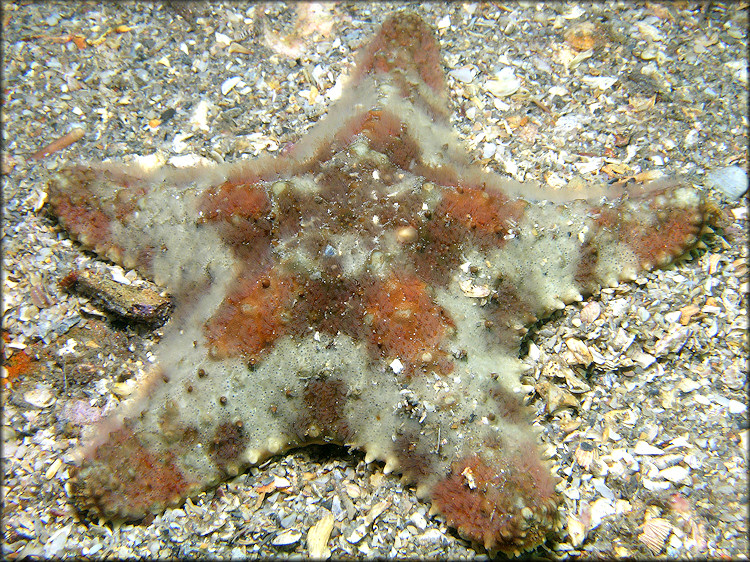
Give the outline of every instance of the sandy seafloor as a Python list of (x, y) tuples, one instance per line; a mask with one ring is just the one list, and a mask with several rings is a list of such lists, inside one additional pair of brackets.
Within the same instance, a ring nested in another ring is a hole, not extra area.
[[(88, 299), (63, 292), (57, 283), (75, 267), (113, 268), (71, 242), (43, 207), (46, 177), (67, 161), (158, 155), (164, 158), (190, 154), (231, 162), (284, 148), (323, 115), (353, 62), (353, 54), (397, 3), (274, 4), (190, 3), (3, 2), (3, 341), (3, 556), (55, 558), (310, 556), (312, 544), (330, 513), (334, 518), (327, 547), (334, 558), (395, 557), (483, 558), (487, 554), (460, 538), (379, 463), (364, 464), (363, 454), (333, 447), (312, 447), (275, 458), (190, 502), (135, 526), (82, 520), (68, 501), (66, 483), (82, 429), (126, 394), (150, 363), (161, 332), (105, 316)], [(724, 230), (689, 260), (571, 305), (532, 330), (522, 357), (530, 368), (523, 380), (541, 437), (560, 481), (562, 527), (534, 554), (546, 558), (629, 557), (734, 558), (747, 557), (747, 211), (740, 192), (724, 194), (747, 167), (747, 3), (522, 3), (408, 5), (439, 31), (456, 127), (481, 163), (496, 171), (557, 187), (572, 180), (594, 185), (638, 173), (680, 175), (704, 191), (727, 216)], [(80, 141), (37, 160), (31, 155), (76, 127), (85, 131)], [(570, 338), (580, 341), (596, 360), (586, 367), (565, 352)]]

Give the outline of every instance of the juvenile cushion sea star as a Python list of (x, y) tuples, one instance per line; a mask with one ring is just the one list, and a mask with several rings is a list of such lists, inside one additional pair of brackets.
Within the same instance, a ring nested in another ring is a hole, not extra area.
[(420, 17), (401, 11), (390, 16), (362, 54), (344, 95), (322, 121), (284, 155), (224, 166), (150, 171), (122, 164), (73, 165), (57, 175), (48, 188), (51, 208), (65, 228), (86, 246), (167, 286), (177, 304), (160, 347), (159, 364), (133, 399), (96, 429), (71, 480), (74, 498), (82, 509), (110, 519), (134, 519), (173, 506), (271, 456), (309, 443), (334, 442), (365, 450), (368, 460), (385, 460), (386, 471), (397, 470), (464, 536), (491, 549), (513, 554), (537, 546), (557, 523), (555, 481), (540, 456), (527, 412), (514, 392), (521, 369), (517, 356), (520, 339), (529, 324), (598, 287), (633, 278), (638, 271), (667, 263), (695, 243), (705, 217), (699, 193), (681, 183), (665, 184), (598, 206), (580, 200), (561, 205), (509, 198), (524, 188), (472, 164), (449, 125), (447, 95), (437, 39)]

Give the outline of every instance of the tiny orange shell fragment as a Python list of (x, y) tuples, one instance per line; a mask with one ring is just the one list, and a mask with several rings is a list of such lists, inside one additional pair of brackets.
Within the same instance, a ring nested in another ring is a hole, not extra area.
[(124, 33), (128, 32), (132, 30), (132, 27), (125, 25), (119, 25), (114, 28), (114, 32), (120, 33)]
[(148, 123), (150, 128), (156, 128), (161, 124), (161, 120), (157, 118), (153, 119), (150, 119)]
[(602, 43), (602, 34), (595, 24), (588, 22), (583, 22), (574, 26), (565, 33), (565, 41), (574, 49), (578, 51), (587, 51), (594, 48)]
[(691, 304), (681, 309), (680, 324), (683, 325), (687, 325), (690, 321), (692, 316), (700, 312), (700, 307)]
[(603, 166), (601, 170), (602, 171), (612, 178), (621, 176), (627, 173), (630, 169), (627, 165), (620, 163), (616, 163), (612, 162), (614, 163), (609, 163)]
[(89, 44), (93, 46), (97, 46), (104, 42), (106, 38), (111, 32), (115, 30), (115, 28), (111, 28), (107, 30), (101, 35), (99, 37), (89, 41)]
[(631, 138), (630, 135), (624, 134), (615, 134), (615, 146), (619, 147), (623, 147), (627, 146), (630, 142)]
[(86, 38), (80, 35), (73, 35), (72, 34), (71, 39), (76, 46), (79, 50), (84, 50), (87, 46)]
[(507, 121), (511, 129), (516, 129), (525, 125), (528, 121), (528, 117), (526, 116), (512, 115), (507, 118)]
[(276, 488), (275, 487), (273, 483), (274, 482), (270, 482), (255, 489), (259, 494), (263, 495), (268, 492)]
[(644, 183), (652, 181), (662, 177), (663, 173), (659, 170), (649, 170), (635, 174), (634, 178), (637, 183)]
[(12, 385), (17, 378), (22, 378), (27, 375), (32, 374), (36, 369), (36, 362), (24, 350), (20, 350), (4, 361), (3, 365), (5, 369), (5, 376), (1, 381), (3, 386), (7, 386)]
[(11, 155), (2, 154), (0, 157), (0, 175), (6, 175), (10, 173), (14, 169), (16, 165), (16, 161)]

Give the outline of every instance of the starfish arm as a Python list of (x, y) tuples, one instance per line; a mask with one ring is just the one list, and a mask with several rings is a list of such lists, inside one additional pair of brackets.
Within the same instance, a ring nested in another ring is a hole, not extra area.
[(661, 180), (639, 187), (634, 187), (626, 195), (612, 202), (590, 208), (586, 214), (593, 220), (590, 230), (584, 238), (575, 278), (577, 285), (583, 293), (590, 294), (598, 285), (613, 286), (619, 281), (633, 281), (638, 273), (658, 267), (664, 267), (683, 255), (697, 243), (707, 223), (711, 220), (710, 213), (702, 194), (695, 188), (680, 180)]
[(203, 284), (209, 275), (218, 275), (230, 267), (230, 260), (215, 234), (200, 225), (197, 203), (201, 194), (209, 187), (222, 181), (226, 168), (204, 166), (194, 169), (177, 169), (170, 166), (148, 170), (137, 164), (103, 163), (74, 165), (57, 172), (49, 183), (48, 192), (51, 211), (70, 234), (85, 246), (100, 255), (128, 268), (136, 268), (143, 274), (166, 286), (173, 292), (184, 286)]
[(247, 247), (241, 257), (262, 259), (268, 248), (273, 213), (265, 187), (291, 167), (285, 160), (262, 157), (250, 161), (224, 165), (201, 165), (179, 169), (169, 165), (148, 169), (136, 164), (110, 163), (79, 164), (64, 168), (53, 176), (48, 185), (50, 210), (70, 234), (86, 247), (118, 264), (135, 269), (164, 286), (174, 295), (189, 294), (229, 275), (238, 267), (236, 256), (227, 246), (226, 238), (244, 229), (243, 239), (234, 241)]
[(622, 281), (633, 281), (640, 272), (667, 265), (694, 246), (706, 221), (705, 205), (699, 191), (678, 181), (645, 186), (618, 199), (596, 206), (584, 201), (572, 201), (563, 205), (543, 204), (527, 205), (517, 217), (498, 248), (487, 252), (490, 265), (483, 265), (477, 255), (474, 277), (480, 276), (489, 281), (492, 292), (490, 300), (502, 306), (505, 326), (520, 329), (570, 303), (595, 292), (601, 287), (611, 287)]

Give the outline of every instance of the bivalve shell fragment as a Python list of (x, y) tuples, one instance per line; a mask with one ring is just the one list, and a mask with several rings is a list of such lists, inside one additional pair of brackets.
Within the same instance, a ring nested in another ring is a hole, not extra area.
[(271, 541), (274, 546), (290, 546), (297, 543), (302, 536), (301, 532), (293, 529), (289, 529), (279, 534)]
[(675, 484), (689, 482), (690, 478), (689, 474), (690, 472), (688, 468), (679, 465), (675, 465), (664, 469), (659, 472), (659, 475), (665, 479)]
[(500, 98), (509, 96), (517, 92), (521, 86), (521, 81), (514, 74), (514, 69), (511, 67), (505, 67), (496, 74), (496, 79), (489, 80), (485, 83), (484, 88), (493, 95)]
[(657, 517), (648, 520), (643, 527), (643, 532), (638, 536), (639, 540), (649, 548), (653, 555), (659, 554), (662, 550), (673, 528), (670, 522), (666, 519)]

